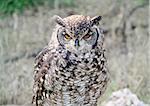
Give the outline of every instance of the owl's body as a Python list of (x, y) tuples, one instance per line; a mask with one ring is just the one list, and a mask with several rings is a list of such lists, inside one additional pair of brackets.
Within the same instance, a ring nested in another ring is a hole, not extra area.
[[(103, 44), (103, 37), (104, 37), (99, 28), (94, 25), (97, 22), (96, 17), (92, 24), (92, 18), (79, 15), (74, 15), (67, 18), (61, 20), (58, 16), (56, 22), (59, 24), (56, 29), (52, 36), (52, 38), (48, 46), (43, 49), (40, 54), (36, 57), (35, 66), (34, 92), (33, 101), (37, 106), (45, 106), (43, 105), (50, 106), (96, 106), (97, 101), (99, 97), (103, 94), (107, 86), (107, 83), (109, 79), (108, 74), (106, 63), (106, 59), (104, 55), (104, 50), (102, 46)], [(67, 32), (67, 37), (63, 38), (66, 34)], [(92, 35), (89, 37), (89, 33)], [(69, 34), (69, 40), (67, 39)], [(90, 33), (93, 31), (95, 33)]]

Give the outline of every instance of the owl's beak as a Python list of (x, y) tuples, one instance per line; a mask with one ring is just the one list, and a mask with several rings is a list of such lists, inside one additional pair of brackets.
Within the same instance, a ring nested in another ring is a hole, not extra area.
[(77, 38), (75, 41), (75, 45), (74, 45), (77, 49), (80, 45), (79, 44), (79, 40)]

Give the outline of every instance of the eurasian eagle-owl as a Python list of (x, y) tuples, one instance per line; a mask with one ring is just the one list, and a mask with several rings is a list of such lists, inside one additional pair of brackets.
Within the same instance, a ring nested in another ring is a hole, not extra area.
[(98, 98), (103, 94), (107, 86), (107, 83), (109, 79), (108, 75), (108, 71), (106, 63), (106, 59), (104, 55), (104, 51), (103, 45), (104, 37), (103, 32), (98, 26), (99, 21), (101, 20), (101, 16), (96, 16), (92, 18), (88, 16), (78, 15), (73, 15), (62, 19), (61, 17), (55, 15), (55, 18), (57, 25), (55, 30), (52, 35), (51, 41), (37, 56), (35, 61), (34, 74), (34, 84), (33, 88), (34, 94), (32, 102), (38, 106), (92, 106), (96, 106)]

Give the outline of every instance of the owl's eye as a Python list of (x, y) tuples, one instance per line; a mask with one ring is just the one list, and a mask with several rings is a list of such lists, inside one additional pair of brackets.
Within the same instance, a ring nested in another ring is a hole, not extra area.
[(83, 39), (87, 40), (90, 39), (93, 33), (91, 32), (90, 32), (84, 36)]
[(87, 40), (87, 39), (91, 37), (92, 36), (88, 34), (84, 36), (83, 39)]
[(70, 40), (72, 38), (67, 34), (64, 35), (64, 36), (66, 40)]
[(62, 33), (63, 37), (64, 35), (65, 40), (70, 40), (71, 38), (70, 34), (69, 36), (65, 31), (63, 32)]

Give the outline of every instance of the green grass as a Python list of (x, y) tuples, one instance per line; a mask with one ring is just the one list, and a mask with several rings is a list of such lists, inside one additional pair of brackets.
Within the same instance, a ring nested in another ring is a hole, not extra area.
[(149, 0), (135, 0), (136, 3), (140, 5), (148, 3), (146, 4), (149, 4)]
[(31, 6), (35, 6), (42, 3), (41, 0), (1, 0), (0, 3), (0, 10), (1, 14), (7, 14), (5, 15), (10, 14), (12, 14), (14, 12), (21, 12), (26, 8)]
[(74, 5), (74, 1), (72, 0), (0, 0), (0, 16), (4, 16), (11, 15), (15, 12), (18, 13), (22, 13), (25, 9), (29, 8), (33, 7), (31, 8), (36, 8), (40, 5), (48, 5), (50, 7), (54, 8), (55, 6), (59, 7), (64, 6), (62, 7), (67, 6), (72, 6)]

